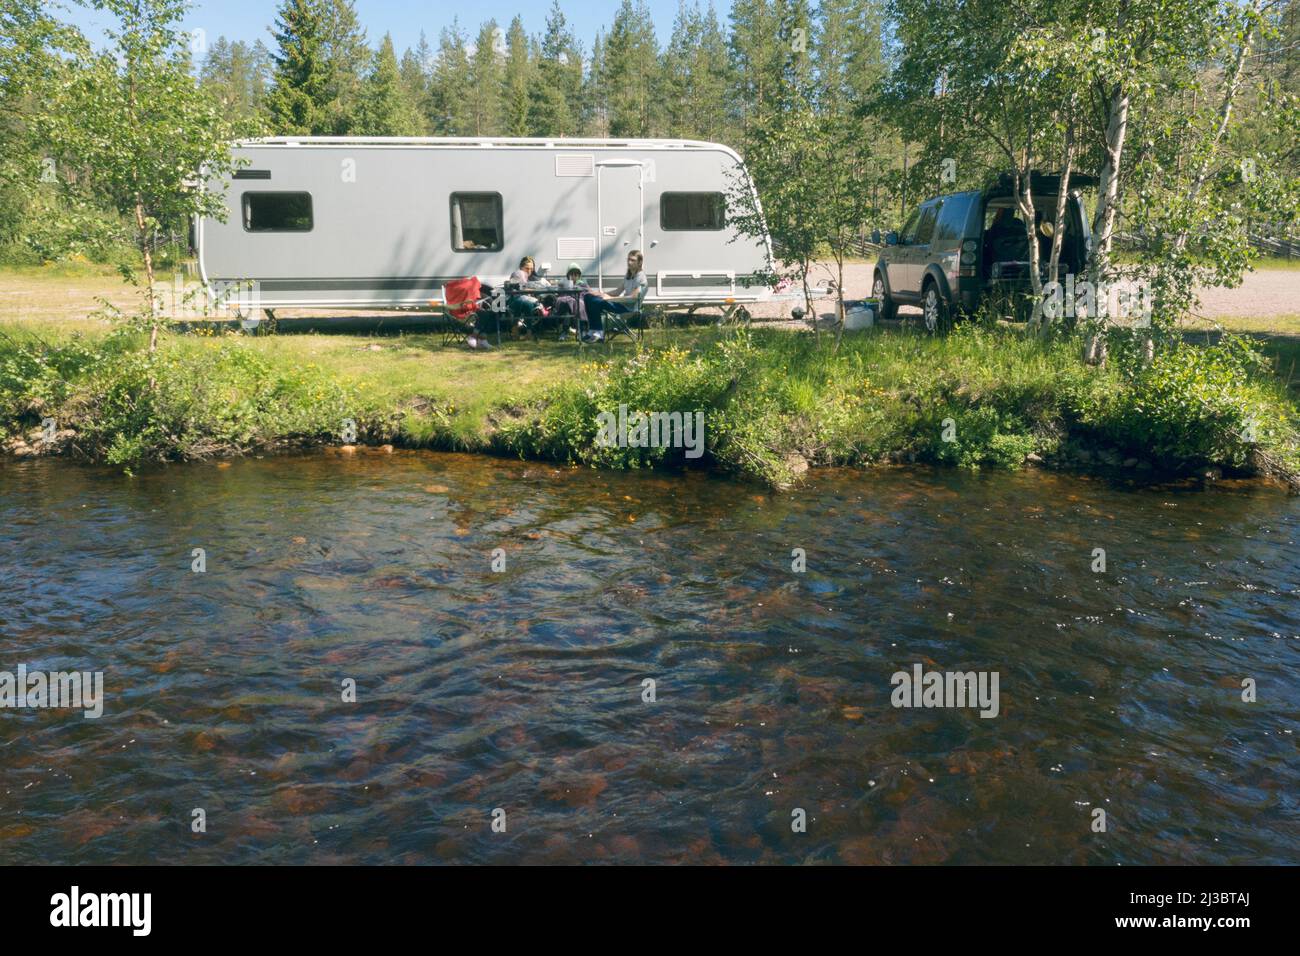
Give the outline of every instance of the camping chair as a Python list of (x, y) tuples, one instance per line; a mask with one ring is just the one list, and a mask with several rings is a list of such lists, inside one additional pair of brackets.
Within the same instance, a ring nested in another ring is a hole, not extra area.
[(448, 281), (443, 288), (443, 300), (431, 300), (431, 304), (439, 307), (444, 323), (443, 345), (467, 344), (471, 335), (478, 335), (477, 321), (479, 312), (486, 300), (482, 285), (476, 276)]
[(568, 331), (574, 331), (579, 345), (583, 345), (583, 334), (589, 327), (583, 292), (579, 291), (561, 291), (556, 295), (552, 313), (557, 320), (557, 341), (562, 341)]
[(625, 335), (632, 341), (638, 344), (642, 341), (644, 321), (643, 304), (647, 289), (642, 286), (634, 300), (624, 303), (629, 310), (623, 313), (608, 311), (603, 313), (604, 331), (604, 340), (607, 347), (616, 335)]

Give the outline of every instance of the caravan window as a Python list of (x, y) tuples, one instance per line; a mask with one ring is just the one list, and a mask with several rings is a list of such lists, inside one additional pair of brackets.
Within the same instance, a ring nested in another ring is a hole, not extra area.
[(451, 197), (451, 227), (452, 249), (456, 251), (499, 251), (504, 247), (502, 198), (499, 193), (453, 193)]
[(714, 231), (723, 229), (725, 225), (725, 202), (722, 192), (664, 192), (660, 199), (661, 229), (668, 230)]
[(242, 209), (244, 230), (252, 232), (311, 232), (313, 225), (312, 198), (308, 192), (244, 192), (242, 196)]

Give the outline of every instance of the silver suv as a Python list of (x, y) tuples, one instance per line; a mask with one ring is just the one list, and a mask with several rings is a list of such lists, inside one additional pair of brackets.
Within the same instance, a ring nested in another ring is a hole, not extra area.
[[(879, 301), (881, 318), (894, 319), (899, 304), (920, 305), (926, 329), (932, 332), (945, 332), (957, 316), (973, 313), (990, 294), (1021, 302), (1030, 288), (1028, 234), (1017, 211), (1012, 177), (1004, 173), (993, 187), (931, 198), (915, 209), (900, 231), (888, 233), (874, 270), (872, 295)], [(1057, 278), (1082, 272), (1091, 242), (1090, 227), (1079, 189), (1096, 187), (1096, 177), (1073, 175), (1066, 205), (1065, 230)], [(1061, 177), (1035, 173), (1031, 181), (1041, 273), (1046, 282)]]

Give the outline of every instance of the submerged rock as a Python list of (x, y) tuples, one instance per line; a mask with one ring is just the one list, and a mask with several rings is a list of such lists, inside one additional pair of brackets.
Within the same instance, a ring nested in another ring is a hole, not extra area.
[(24, 458), (63, 453), (77, 433), (74, 429), (67, 428), (48, 433), (42, 428), (28, 430), (25, 437), (20, 435), (9, 440), (4, 446), (4, 450), (15, 457)]
[(801, 475), (805, 473), (809, 470), (809, 463), (801, 454), (795, 453), (791, 453), (785, 456), (784, 463), (793, 475)]

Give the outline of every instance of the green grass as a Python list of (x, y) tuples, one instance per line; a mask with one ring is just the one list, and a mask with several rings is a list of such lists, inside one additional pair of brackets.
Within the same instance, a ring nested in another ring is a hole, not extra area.
[(1286, 258), (1270, 256), (1252, 261), (1252, 268), (1259, 270), (1277, 270), (1300, 271), (1300, 257), (1291, 256)]
[(1210, 320), (1191, 319), (1183, 323), (1185, 328), (1202, 330), (1220, 328), (1233, 332), (1300, 336), (1300, 313), (1290, 313), (1258, 317), (1245, 316), (1223, 317)]
[(1078, 338), (1038, 338), (1019, 328), (964, 325), (943, 339), (892, 326), (846, 335), (837, 350), (833, 339), (773, 330), (655, 330), (650, 347), (638, 351), (625, 341), (610, 350), (554, 342), (510, 343), (491, 353), (444, 346), (435, 334), (164, 334), (157, 354), (147, 354), (143, 334), (85, 320), (0, 323), (0, 432), (29, 441), (44, 417), (68, 431), (55, 448), (118, 464), (227, 455), (291, 445), (339, 444), (347, 420), (355, 421), (361, 442), (480, 451), (616, 468), (684, 465), (682, 448), (605, 447), (599, 440), (598, 416), (626, 404), (632, 412), (704, 412), (707, 465), (778, 486), (789, 485), (803, 465), (860, 465), (905, 460), (973, 468), (1019, 468), (1030, 455), (1073, 467), (1095, 450), (1113, 464), (1130, 457), (1170, 472), (1212, 465), (1246, 474), (1269, 471), (1289, 477), (1300, 471), (1297, 408), (1268, 358), (1243, 337), (1227, 335), (1211, 345), (1167, 341), (1148, 365), (1121, 334), (1113, 338), (1110, 363), (1100, 368), (1082, 364)]
[(1274, 374), (1288, 386), (1300, 388), (1300, 312), (1268, 317), (1267, 319), (1231, 317), (1218, 319), (1214, 321), (1194, 320), (1185, 321), (1181, 326), (1187, 339), (1194, 343), (1212, 344), (1217, 342), (1222, 331), (1247, 336), (1253, 341), (1261, 353), (1272, 362)]
[(597, 440), (599, 414), (625, 404), (633, 411), (702, 411), (706, 415), (707, 464), (777, 485), (789, 484), (802, 464), (849, 466), (910, 459), (966, 467), (1019, 467), (1030, 454), (1066, 462), (1077, 448), (1100, 448), (1171, 470), (1209, 464), (1246, 471), (1257, 468), (1246, 433), (1277, 462), (1295, 461), (1296, 409), (1246, 344), (1232, 338), (1212, 347), (1170, 345), (1149, 368), (1130, 360), (1119, 342), (1107, 368), (1082, 365), (1076, 339), (1045, 341), (1016, 330), (966, 327), (941, 340), (894, 328), (848, 335), (837, 351), (830, 340), (773, 331), (662, 332), (655, 347), (636, 353), (623, 346), (615, 353), (549, 342), (512, 344), (490, 354), (442, 347), (434, 336), (277, 335), (166, 336), (156, 356), (147, 355), (137, 334), (83, 335), (60, 326), (38, 338), (26, 326), (6, 328), (0, 340), (0, 419), (12, 433), (27, 430), (48, 415), (76, 433), (75, 448), (90, 457), (118, 463), (227, 454), (287, 444), (338, 443), (346, 420), (355, 421), (362, 441), (495, 452), (618, 468), (682, 464), (683, 449), (604, 447)]

